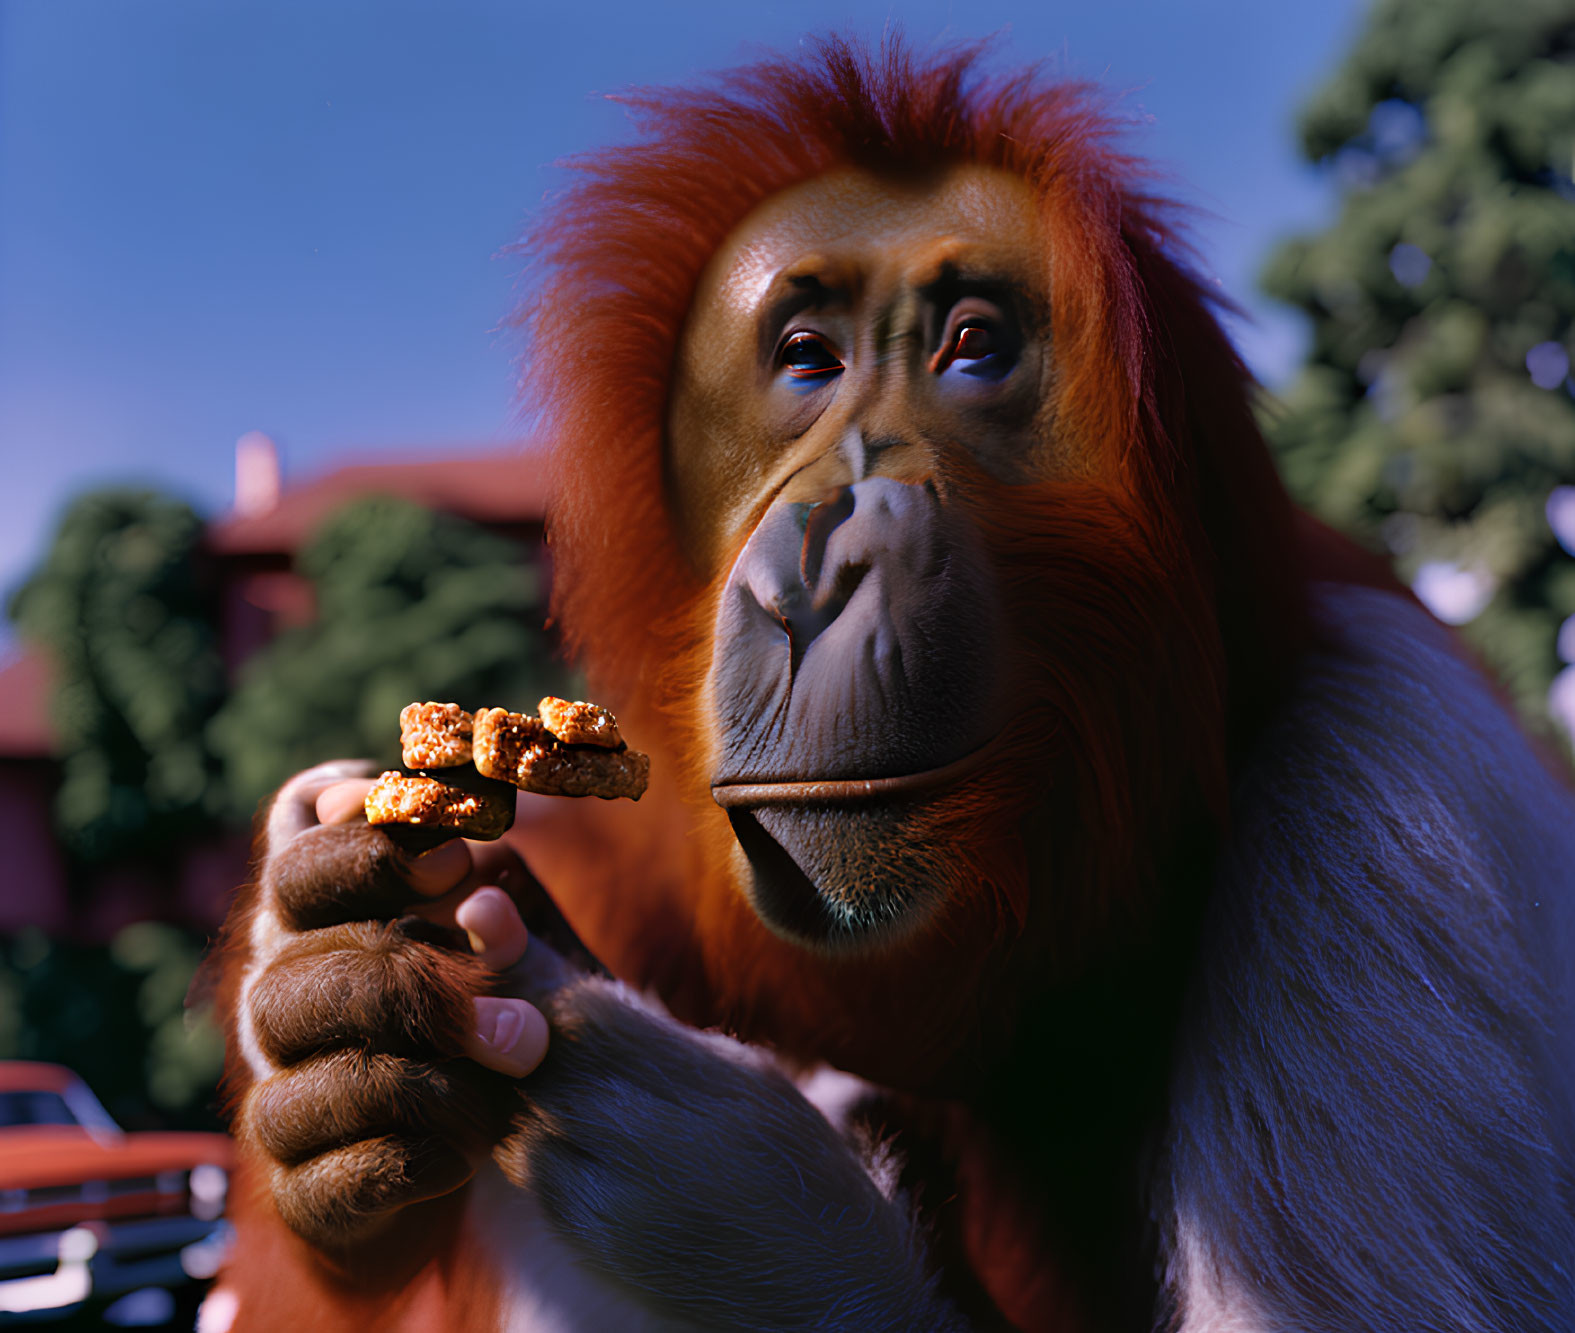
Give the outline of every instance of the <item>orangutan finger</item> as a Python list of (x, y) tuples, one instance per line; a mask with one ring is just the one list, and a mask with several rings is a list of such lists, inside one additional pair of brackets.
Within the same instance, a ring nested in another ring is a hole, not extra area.
[(375, 784), (375, 779), (368, 777), (336, 782), (322, 790), (315, 799), (315, 811), (318, 822), (325, 825), (352, 822), (358, 818), (364, 818), (366, 796)]
[(512, 967), (524, 954), (529, 938), (516, 903), (500, 886), (486, 885), (472, 892), (458, 907), (455, 914), (456, 923), (466, 934), (473, 954), (489, 969), (499, 971)]
[(409, 1139), (389, 1135), (348, 1145), (294, 1166), (276, 1165), (270, 1180), (275, 1205), (282, 1219), (308, 1242), (320, 1246), (339, 1245), (367, 1235), (393, 1210), (452, 1192), (467, 1182), (475, 1170), (469, 1158), (455, 1146), (435, 1139)]
[(294, 776), (279, 789), (269, 807), (266, 825), (266, 842), (270, 851), (280, 850), (294, 837), (318, 823), (315, 807), (318, 796), (328, 787), (344, 780), (368, 776), (376, 766), (366, 760), (335, 760), (317, 765)]
[(469, 852), (461, 842), (445, 844), (420, 857), (410, 858), (379, 830), (361, 823), (309, 827), (270, 855), (262, 872), (262, 889), (286, 926), (296, 930), (311, 930), (351, 920), (386, 919), (400, 915), (411, 903), (452, 888), (469, 873)]
[[(329, 1049), (354, 1046), (417, 1058), (440, 1059), (459, 1055), (473, 1032), (472, 996), (487, 989), (491, 974), (469, 954), (434, 946), (408, 934), (402, 923), (382, 924), (362, 922), (314, 931), (289, 944), (266, 968), (247, 994), (253, 1032), (261, 1051), (278, 1065), (291, 1066)], [(431, 929), (426, 923), (411, 923), (411, 931)]]
[(493, 885), (501, 888), (522, 905), (544, 892), (515, 847), (505, 840), (488, 842), (473, 841), (468, 844), (471, 854), (473, 885)]
[(416, 1061), (359, 1050), (341, 1049), (268, 1078), (250, 1089), (242, 1106), (238, 1132), (257, 1141), (270, 1156), (290, 1166), (368, 1139), (391, 1137), (405, 1140), (440, 1139), (475, 1157), (483, 1156), (508, 1130), (512, 1100), (507, 1083), (466, 1060)]

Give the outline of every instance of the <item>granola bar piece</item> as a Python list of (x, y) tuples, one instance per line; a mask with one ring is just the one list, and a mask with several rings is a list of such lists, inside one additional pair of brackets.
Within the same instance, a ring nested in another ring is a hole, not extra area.
[(552, 735), (541, 719), (496, 709), (483, 709), (474, 716), (473, 753), (477, 769), (486, 776), (510, 782), (523, 790), (555, 795), (637, 799), (644, 793), (649, 777), (649, 756), (625, 749), (611, 750), (598, 746), (567, 746)]
[(384, 827), (419, 828), (429, 836), (415, 840), (431, 845), (451, 835), (490, 841), (502, 836), (514, 821), (515, 793), (508, 784), (490, 781), (470, 770), (443, 770), (443, 778), (391, 770), (383, 772), (365, 798), (367, 822)]
[(613, 715), (603, 707), (583, 701), (569, 701), (548, 695), (539, 702), (539, 714), (547, 730), (563, 744), (574, 746), (584, 745), (617, 750), (626, 748)]
[(540, 718), (510, 712), (501, 708), (479, 709), (474, 718), (472, 754), (477, 771), (488, 777), (515, 784), (515, 774), (522, 755), (528, 750), (543, 743), (554, 743)]
[(402, 763), (409, 769), (434, 769), (455, 767), (472, 762), (472, 715), (456, 704), (427, 702), (409, 704), (400, 713)]
[(597, 796), (603, 799), (625, 798), (638, 800), (648, 785), (650, 764), (649, 755), (629, 750), (615, 751), (591, 747), (570, 747), (559, 745), (537, 745), (525, 752), (516, 770), (516, 785), (526, 791), (565, 796)]

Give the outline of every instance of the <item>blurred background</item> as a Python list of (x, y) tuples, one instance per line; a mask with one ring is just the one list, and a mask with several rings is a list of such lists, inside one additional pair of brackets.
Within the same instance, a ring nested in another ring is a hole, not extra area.
[[(1230, 329), (1263, 385), (1262, 416), (1296, 498), (1392, 561), (1422, 600), (1471, 639), (1534, 731), (1567, 748), (1575, 715), (1575, 0), (1333, 0), (1301, 7), (1237, 0), (1047, 3), (539, 4), (518, 0), (0, 0), (0, 429), (6, 521), (0, 525), (0, 840), (0, 1059), (57, 1062), (76, 1070), (126, 1129), (214, 1129), (219, 1042), (209, 1023), (182, 1010), (189, 980), (245, 866), (247, 823), (258, 799), (292, 771), (324, 757), (390, 752), (389, 719), (413, 696), (528, 706), (564, 679), (542, 625), (548, 578), (528, 417), (513, 400), (513, 348), (499, 331), (526, 278), (507, 248), (574, 154), (627, 135), (619, 90), (688, 79), (834, 27), (874, 38), (894, 24), (917, 46), (994, 36), (998, 64), (1034, 62), (1105, 85), (1133, 149), (1163, 166), (1171, 195), (1191, 206), (1203, 271), (1240, 310)], [(112, 1318), (149, 1326), (178, 1315), (147, 1302)]]

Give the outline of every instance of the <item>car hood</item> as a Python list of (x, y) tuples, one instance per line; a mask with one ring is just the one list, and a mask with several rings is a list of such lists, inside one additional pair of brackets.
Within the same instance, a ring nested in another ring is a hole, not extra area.
[(37, 1126), (0, 1129), (0, 1190), (70, 1184), (87, 1180), (152, 1175), (167, 1170), (188, 1169), (202, 1162), (229, 1168), (233, 1154), (232, 1143), (226, 1135), (211, 1133), (155, 1133), (95, 1134), (79, 1128)]

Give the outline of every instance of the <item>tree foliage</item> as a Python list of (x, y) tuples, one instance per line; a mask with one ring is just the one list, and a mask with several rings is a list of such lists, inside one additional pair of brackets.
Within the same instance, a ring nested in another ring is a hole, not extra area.
[(335, 514), (298, 556), (296, 568), (314, 584), (318, 615), (312, 624), (283, 634), (245, 665), (237, 689), (209, 727), (209, 739), (224, 763), (232, 806), (244, 813), (292, 772), (330, 757), (363, 756), (387, 763), (398, 762), (398, 712), (414, 699), (452, 700), (469, 708), (497, 704), (531, 708), (554, 680), (545, 638), (527, 619), (541, 601), (536, 577), (517, 546), (466, 521), (393, 498), (372, 496)]
[(168, 925), (146, 922), (125, 927), (108, 946), (52, 941), (35, 929), (0, 944), (0, 1059), (32, 1059), (66, 1064), (80, 1074), (125, 1128), (180, 1125), (195, 1128), (218, 1128), (214, 1092), (222, 1066), (223, 1037), (207, 1012), (186, 1012), (185, 999), (206, 943), (199, 935)]
[[(318, 613), (314, 623), (281, 636), (248, 663), (228, 694), (199, 516), (179, 501), (149, 492), (110, 490), (85, 494), (68, 508), (43, 563), (8, 608), (22, 635), (47, 651), (56, 674), (54, 717), (62, 776), (56, 804), (58, 832), (71, 853), (93, 863), (174, 852), (224, 819), (248, 820), (258, 799), (297, 769), (325, 758), (361, 755), (397, 761), (397, 711), (415, 697), (530, 707), (562, 679), (535, 619), (541, 605), (536, 573), (517, 546), (461, 519), (390, 499), (367, 499), (342, 509), (298, 554), (295, 568), (314, 584)], [(0, 942), (0, 1057), (58, 1060), (82, 1074), (124, 1124), (214, 1126), (213, 1095), (223, 1043), (210, 1021), (186, 1018), (183, 1004), (204, 945), (199, 936), (167, 925), (141, 923), (123, 929), (108, 946), (51, 941), (35, 930)]]
[(1575, 406), (1569, 374), (1575, 282), (1575, 0), (1519, 0), (1484, 5), (1474, 0), (1379, 0), (1353, 53), (1304, 110), (1300, 133), (1305, 156), (1328, 167), (1344, 191), (1337, 223), (1319, 235), (1291, 240), (1272, 257), (1263, 280), (1268, 292), (1303, 309), (1313, 321), (1313, 344), (1307, 365), (1267, 423), (1292, 491), (1302, 503), (1373, 548), (1391, 553), (1399, 571), (1435, 610), (1458, 623), (1501, 677), (1533, 726), (1546, 727), (1560, 626), (1575, 610), (1575, 492), (1557, 490), (1575, 484)]
[(213, 766), (203, 741), (203, 728), (223, 696), (225, 682), (208, 600), (194, 558), (202, 532), (201, 519), (187, 504), (147, 491), (107, 490), (85, 494), (67, 509), (43, 566), (14, 595), (9, 610), (21, 634), (47, 650), (56, 674), (52, 716), (63, 768), (55, 807), (58, 830), (70, 852), (93, 862), (158, 849), (201, 826), (214, 813)]

